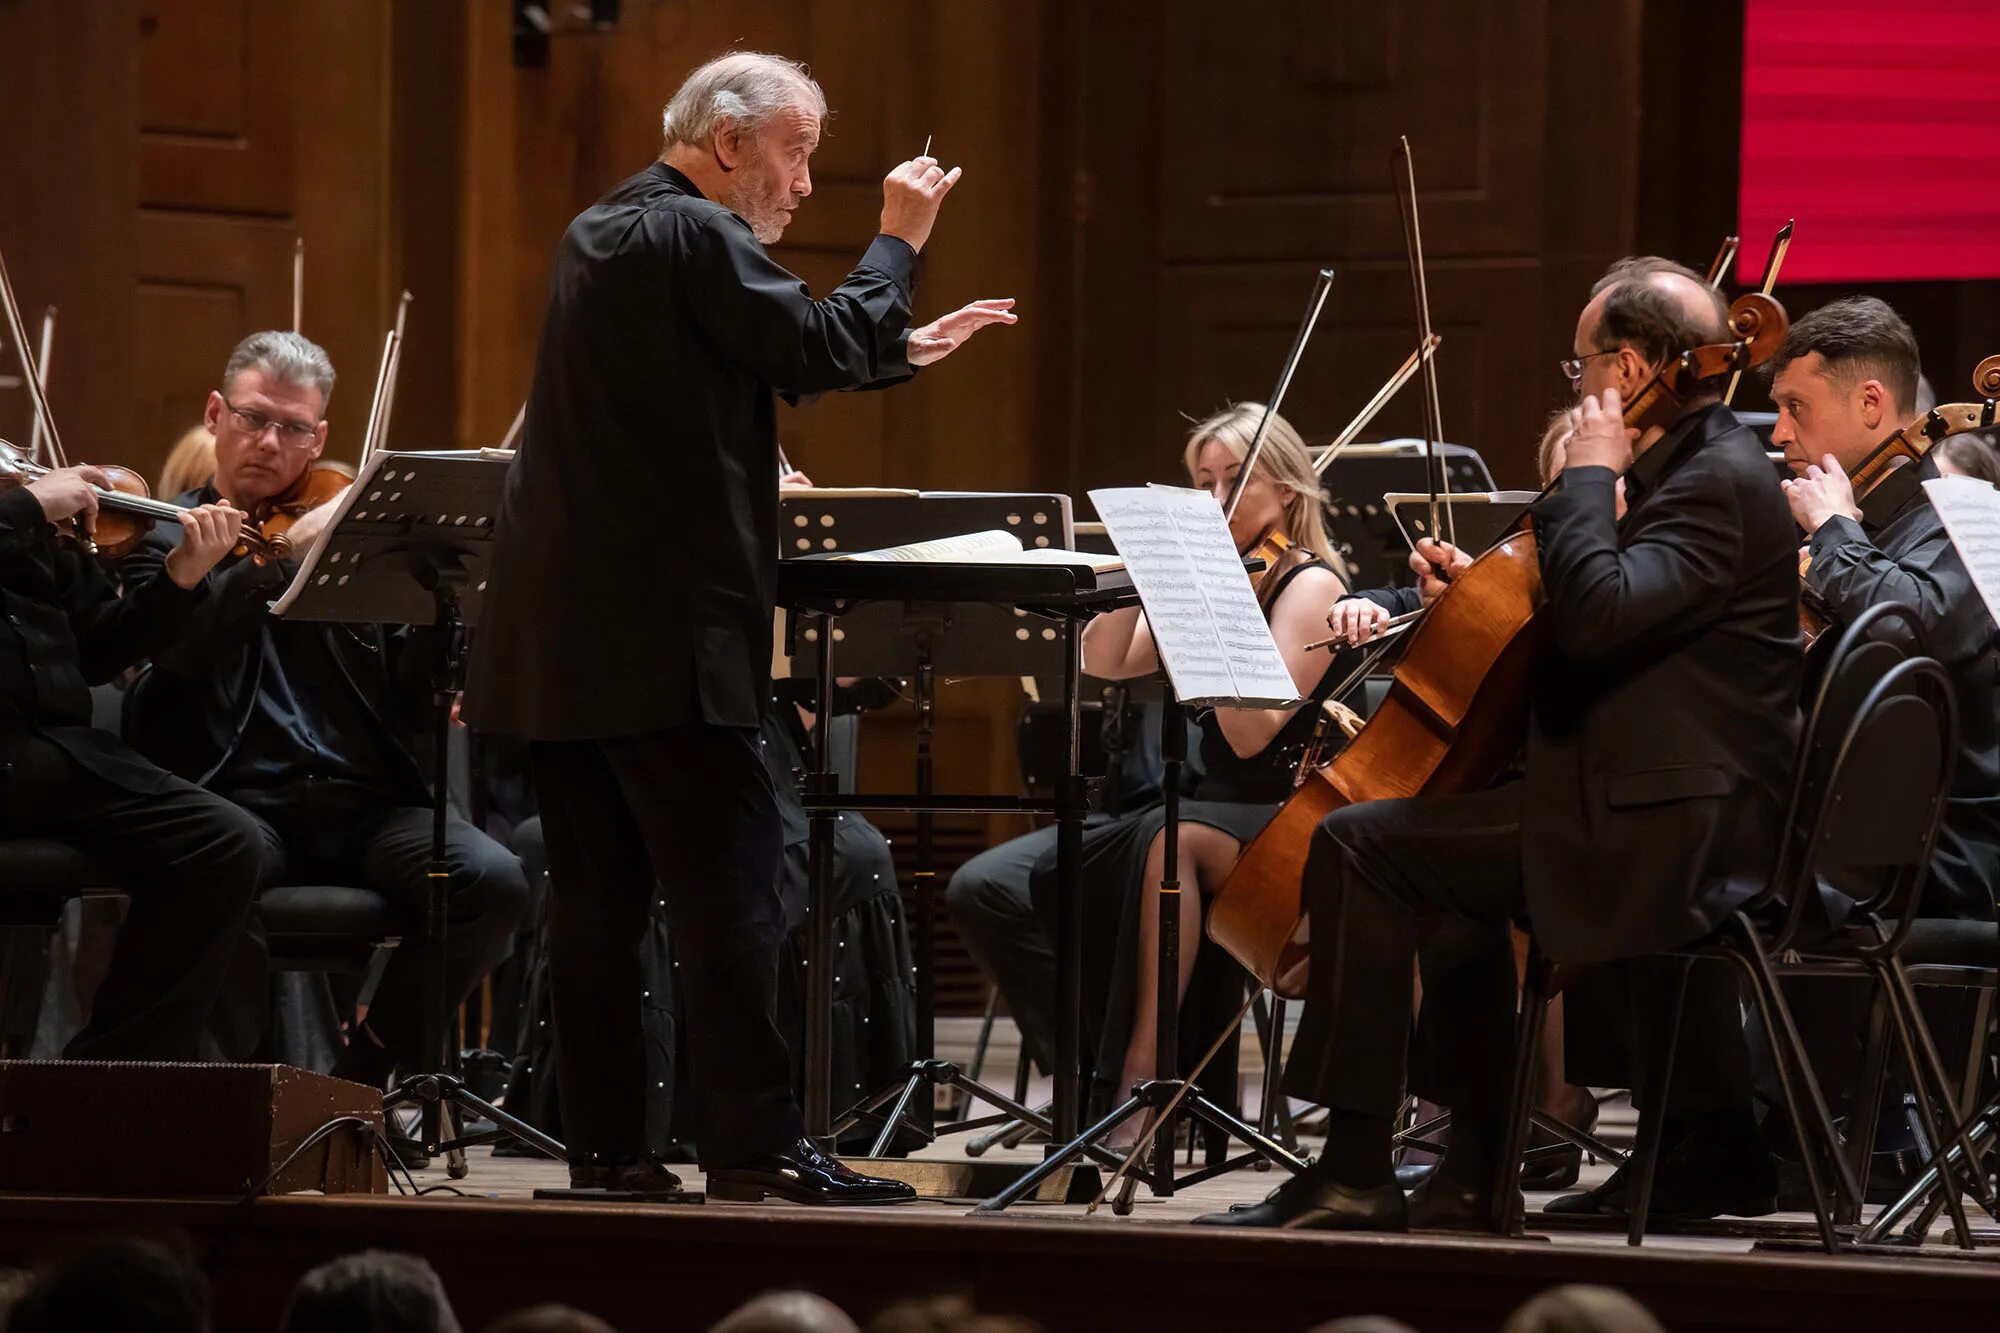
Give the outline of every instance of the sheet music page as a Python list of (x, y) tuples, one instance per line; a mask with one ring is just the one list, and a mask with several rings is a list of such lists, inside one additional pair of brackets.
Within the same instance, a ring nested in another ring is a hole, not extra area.
[(1296, 687), (1269, 631), (1214, 496), (1186, 488), (1151, 486), (1091, 491), (1090, 496), (1142, 599), (1154, 638), (1176, 693), (1183, 701), (1239, 706), (1276, 707), (1297, 701)]
[(1022, 553), (1022, 542), (1006, 530), (993, 529), (895, 546), (836, 555), (831, 559), (870, 562), (947, 562), (1018, 559)]
[(281, 596), (270, 605), (272, 615), (284, 615), (307, 587), (325, 549), (341, 523), (388, 460), (409, 456), (434, 457), (447, 453), (463, 455), (472, 451), (436, 451), (428, 453), (377, 451), (335, 503), (335, 512), (312, 546), (303, 554), (296, 574)]
[(1946, 476), (1925, 480), (1924, 488), (1968, 570), (1970, 577), (1992, 616), (2000, 623), (2000, 489), (1974, 477)]

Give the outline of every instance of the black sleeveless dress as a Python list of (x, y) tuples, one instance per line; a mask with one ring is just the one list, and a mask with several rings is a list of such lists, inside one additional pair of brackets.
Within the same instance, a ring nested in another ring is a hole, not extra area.
[[(1082, 1046), (1085, 1083), (1098, 1102), (1123, 1096), (1125, 1089), (1111, 1087), (1119, 1075), (1133, 1020), (1140, 913), (1144, 893), (1156, 887), (1145, 881), (1148, 850), (1165, 825), (1164, 804), (1157, 803), (1084, 831), (1081, 880), (1084, 903)], [(1292, 792), (1294, 774), (1314, 731), (1314, 707), (1302, 705), (1264, 749), (1249, 758), (1237, 755), (1207, 709), (1198, 716), (1200, 775), (1182, 789), (1180, 824), (1210, 826), (1246, 845), (1266, 826)], [(1199, 948), (1196, 970), (1183, 1009), (1182, 1065), (1202, 1052), (1241, 1003), (1241, 970), (1204, 939), (1182, 939), (1182, 949)], [(1037, 864), (1030, 887), (1041, 928), (1055, 938), (1056, 866), (1052, 851)], [(1330, 568), (1316, 557), (1285, 572), (1266, 605), (1275, 607), (1292, 580), (1309, 568)], [(1330, 660), (1320, 683), (1344, 662)]]

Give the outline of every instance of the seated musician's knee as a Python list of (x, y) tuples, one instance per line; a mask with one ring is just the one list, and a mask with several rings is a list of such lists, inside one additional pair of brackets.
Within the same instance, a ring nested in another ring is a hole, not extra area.
[(475, 918), (496, 934), (512, 934), (528, 909), (530, 892), (520, 858), (486, 835), (474, 832), (456, 849), (459, 865), (453, 895), (454, 912), (469, 918)]

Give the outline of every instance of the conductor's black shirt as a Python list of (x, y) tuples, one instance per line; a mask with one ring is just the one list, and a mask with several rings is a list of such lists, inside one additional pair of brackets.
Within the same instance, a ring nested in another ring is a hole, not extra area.
[(821, 300), (768, 255), (741, 216), (702, 195), (684, 174), (658, 162), (622, 183), (571, 222), (557, 252), (520, 450), (510, 469), (473, 658), (466, 710), (474, 725), (546, 741), (633, 736), (693, 721), (754, 728), (767, 691), (778, 553), (776, 395), (794, 398), (907, 378), (906, 334), (917, 267), (915, 252), (900, 239), (877, 235), (848, 278)]

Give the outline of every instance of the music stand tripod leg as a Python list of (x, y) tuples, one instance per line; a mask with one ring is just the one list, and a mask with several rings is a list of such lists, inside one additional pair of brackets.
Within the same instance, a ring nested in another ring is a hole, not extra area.
[[(560, 1161), (567, 1155), (562, 1143), (475, 1097), (455, 1073), (445, 983), (450, 876), (447, 853), (448, 767), (451, 708), (463, 681), (467, 630), (460, 611), (459, 594), (468, 577), (463, 565), (455, 556), (426, 556), (416, 573), (432, 592), (439, 643), (433, 690), (431, 723), (434, 767), (433, 813), (424, 912), (421, 1048), (433, 1068), (405, 1077), (384, 1099), (384, 1110), (413, 1101), (421, 1107), (420, 1148), (425, 1155), (445, 1154), (449, 1177), (461, 1180), (469, 1172), (463, 1148), (509, 1134)], [(491, 1119), (497, 1131), (462, 1138), (452, 1111), (469, 1108)]]

